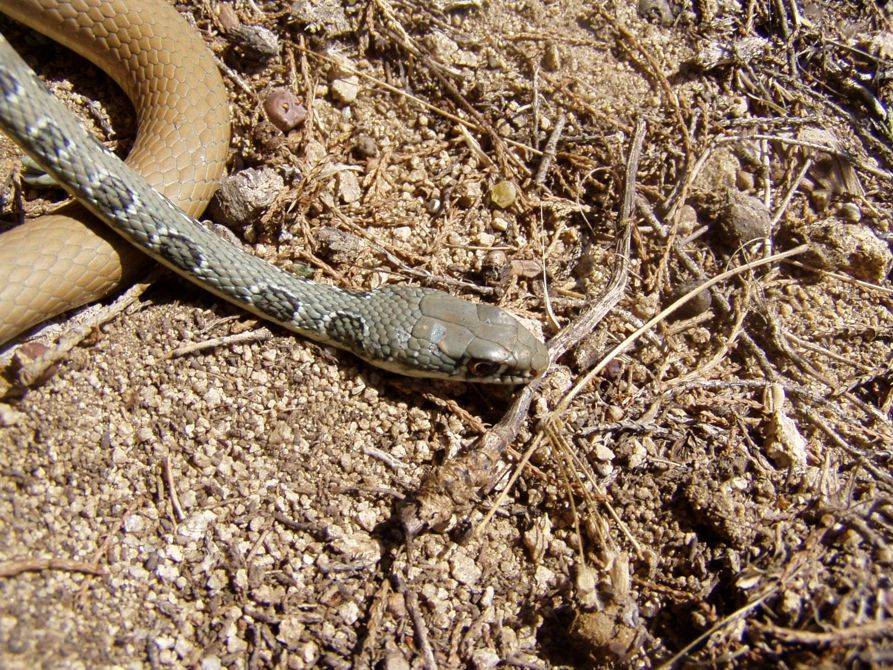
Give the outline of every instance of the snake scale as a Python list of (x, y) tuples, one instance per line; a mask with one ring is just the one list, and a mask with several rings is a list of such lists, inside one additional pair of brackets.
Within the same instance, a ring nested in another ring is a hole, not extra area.
[[(370, 291), (353, 291), (298, 278), (226, 242), (193, 219), (197, 206), (187, 213), (90, 135), (64, 106), (53, 97), (4, 38), (0, 35), (0, 127), (82, 205), (137, 248), (193, 282), (259, 316), (312, 339), (348, 350), (377, 367), (410, 376), (510, 384), (525, 383), (543, 372), (549, 362), (548, 349), (511, 315), (494, 306), (468, 302), (436, 290), (410, 286), (388, 286)], [(128, 22), (117, 24), (114, 30), (140, 33), (139, 22), (156, 0), (3, 0), (0, 10), (28, 5), (28, 24), (41, 30), (47, 6), (70, 24), (95, 35), (101, 19), (116, 19), (118, 10), (130, 12)], [(160, 103), (151, 94), (156, 87), (144, 70), (135, 72), (136, 79), (122, 84), (132, 98), (147, 99), (150, 109)], [(200, 121), (196, 127), (183, 131), (206, 150), (203, 132), (215, 148), (221, 135), (207, 129), (208, 120)], [(166, 62), (165, 44), (153, 44), (137, 56), (137, 62)], [(126, 79), (114, 56), (99, 61), (120, 82)], [(116, 45), (120, 37), (107, 31), (104, 39)], [(139, 101), (140, 140), (145, 130)], [(0, 319), (6, 320), (4, 303), (0, 299)], [(214, 150), (198, 164), (206, 167)], [(65, 40), (78, 48), (78, 36)], [(147, 43), (137, 38), (135, 45)]]

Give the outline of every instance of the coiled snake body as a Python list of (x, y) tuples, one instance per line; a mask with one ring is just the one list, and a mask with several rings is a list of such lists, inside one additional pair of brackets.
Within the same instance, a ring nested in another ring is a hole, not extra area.
[[(0, 127), (84, 206), (142, 251), (200, 286), (262, 317), (308, 337), (346, 349), (377, 366), (406, 375), (497, 383), (522, 383), (540, 374), (550, 362), (546, 348), (512, 316), (497, 307), (467, 302), (435, 290), (405, 286), (386, 287), (367, 292), (346, 290), (296, 277), (232, 245), (207, 230), (86, 132), (78, 121), (43, 86), (4, 38), (0, 37)], [(124, 1), (106, 2), (99, 0), (23, 0), (31, 7), (75, 8), (68, 20), (83, 23), (92, 13), (82, 13), (84, 5), (93, 5), (92, 14), (100, 16), (111, 12)], [(0, 298), (0, 320), (6, 306)], [(151, 83), (140, 81), (137, 86), (152, 87)]]

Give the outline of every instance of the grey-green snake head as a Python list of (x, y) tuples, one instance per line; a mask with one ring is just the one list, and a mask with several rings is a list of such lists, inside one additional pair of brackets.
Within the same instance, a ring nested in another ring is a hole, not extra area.
[(498, 307), (470, 302), (439, 291), (413, 287), (387, 287), (367, 295), (370, 306), (380, 317), (382, 311), (392, 311), (389, 318), (379, 318), (376, 323), (387, 323), (388, 327), (377, 331), (373, 324), (364, 339), (351, 348), (359, 356), (378, 366), (404, 375), (493, 384), (524, 384), (539, 376), (550, 365), (547, 347), (513, 316)]

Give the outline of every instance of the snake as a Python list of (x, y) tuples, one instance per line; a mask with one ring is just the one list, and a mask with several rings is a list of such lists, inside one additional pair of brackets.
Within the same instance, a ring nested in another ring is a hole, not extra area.
[[(189, 139), (199, 158), (191, 161), (195, 174), (181, 170), (176, 179), (181, 188), (162, 193), (156, 186), (172, 183), (162, 177), (168, 159), (162, 160), (148, 180), (138, 172), (147, 165), (128, 165), (92, 135), (45, 86), (4, 37), (0, 35), (0, 129), (89, 212), (142, 253), (217, 296), (300, 335), (348, 351), (375, 366), (406, 376), (500, 384), (523, 384), (541, 375), (550, 363), (548, 348), (511, 313), (489, 304), (471, 302), (432, 288), (390, 284), (368, 291), (343, 288), (293, 275), (216, 235), (195, 219), (214, 190), (215, 173), (229, 137), (227, 116), (223, 131), (209, 126), (220, 122), (221, 108), (209, 114), (189, 113), (189, 128), (179, 119), (172, 120), (180, 135)], [(117, 80), (135, 103), (140, 133), (133, 152), (149, 143), (166, 146), (171, 138), (157, 137), (158, 128), (147, 128), (147, 116), (163, 117), (157, 124), (170, 126), (169, 110), (160, 110), (172, 92), (169, 78), (159, 76), (177, 64), (168, 51), (171, 45), (143, 21), (154, 14), (156, 23), (165, 5), (157, 0), (0, 0), (0, 10), (85, 54)], [(163, 20), (176, 38), (185, 38), (193, 32), (170, 6)], [(190, 46), (189, 57), (202, 62), (206, 78), (199, 83), (218, 92), (219, 74)], [(172, 94), (202, 100), (203, 90), (188, 80)], [(7, 321), (5, 299), (0, 295), (0, 320)], [(135, 61), (140, 67), (122, 65), (122, 54)], [(165, 157), (183, 147), (165, 148)]]

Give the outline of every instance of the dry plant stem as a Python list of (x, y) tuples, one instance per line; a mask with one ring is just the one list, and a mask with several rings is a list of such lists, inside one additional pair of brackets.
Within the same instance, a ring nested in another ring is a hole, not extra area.
[(548, 423), (543, 426), (552, 443), (565, 457), (569, 463), (576, 465), (574, 472), (583, 472), (590, 483), (592, 493), (581, 483), (581, 488), (588, 503), (592, 505), (594, 501), (593, 491), (597, 495), (599, 501), (608, 512), (636, 552), (638, 557), (642, 558), (645, 554), (641, 545), (634, 536), (608, 499), (605, 489), (596, 479), (588, 463), (581, 458), (565, 438), (563, 432), (555, 425)]
[(533, 182), (539, 186), (542, 186), (545, 180), (555, 156), (558, 143), (563, 133), (567, 120), (567, 115), (562, 113), (559, 117), (551, 134), (544, 148), (544, 153), (535, 177)]
[(234, 71), (218, 56), (214, 53), (213, 58), (219, 69), (226, 74), (241, 90), (252, 98), (259, 104), (260, 103), (254, 90), (239, 74)]
[(388, 599), (391, 593), (391, 584), (389, 580), (385, 579), (374, 596), (370, 607), (366, 625), (366, 631), (355, 659), (356, 667), (373, 667), (372, 657), (381, 632), (382, 624), (387, 607)]
[(68, 571), (100, 576), (106, 575), (106, 571), (104, 567), (96, 563), (81, 562), (67, 559), (51, 559), (32, 559), (16, 560), (0, 563), (0, 578), (7, 578), (16, 576), (26, 572), (36, 572), (50, 570)]
[[(446, 526), (455, 509), (463, 507), (475, 499), (478, 490), (489, 483), (501, 458), (517, 435), (533, 399), (549, 372), (522, 389), (502, 419), (468, 450), (429, 475), (422, 483), (416, 495), (411, 497), (402, 507), (399, 515), (408, 539), (427, 529), (438, 529)], [(586, 336), (620, 299), (624, 292), (628, 275), (631, 230), (630, 217), (635, 191), (635, 177), (645, 134), (645, 124), (640, 120), (637, 125), (626, 169), (626, 188), (619, 222), (614, 274), (604, 297), (549, 342), (550, 361), (554, 362)], [(505, 490), (510, 490), (523, 468), (519, 466)], [(521, 461), (525, 463), (533, 452), (529, 447)]]
[[(777, 379), (778, 375), (774, 368), (762, 350), (747, 332), (743, 331), (740, 335), (741, 340), (748, 352), (754, 357), (767, 379), (772, 380)], [(688, 271), (698, 278), (704, 278), (705, 272), (678, 242), (673, 244), (673, 250)], [(658, 234), (665, 238), (669, 236), (669, 231), (667, 231), (654, 214), (648, 201), (640, 197), (637, 201), (637, 208), (646, 215), (646, 219)], [(730, 317), (733, 313), (733, 309), (723, 294), (714, 288), (709, 290), (713, 301), (724, 317)], [(697, 166), (691, 172), (697, 172)]]
[(819, 268), (800, 261), (788, 260), (787, 263), (815, 273), (827, 275), (841, 281), (851, 283), (867, 290), (880, 293), (882, 295), (893, 298), (893, 289), (876, 284), (857, 279), (851, 276)]
[[(812, 166), (813, 162), (811, 158), (807, 158), (782, 200), (776, 212), (773, 216), (770, 222), (770, 232), (768, 236), (770, 243), (773, 237), (772, 231), (774, 231), (778, 223), (781, 219), (788, 207), (793, 196), (796, 192), (806, 174)], [(766, 245), (767, 250), (771, 249), (770, 245)]]
[(712, 142), (717, 145), (738, 142), (746, 140), (766, 140), (809, 148), (832, 155), (846, 161), (861, 170), (878, 177), (893, 182), (893, 174), (864, 162), (849, 153), (833, 147), (781, 135), (756, 134), (751, 136), (717, 136)]
[(851, 445), (838, 434), (826, 421), (815, 412), (809, 409), (801, 408), (801, 410), (810, 422), (824, 432), (832, 441), (835, 444), (844, 451), (855, 457), (875, 476), (877, 480), (884, 482), (889, 486), (893, 486), (893, 477), (888, 470), (876, 467), (871, 460), (872, 453), (867, 453)]
[(743, 322), (747, 314), (746, 310), (740, 310), (736, 317), (736, 320), (729, 335), (724, 338), (722, 345), (716, 353), (707, 362), (700, 365), (694, 370), (676, 379), (670, 381), (668, 385), (673, 385), (687, 382), (694, 379), (705, 378), (708, 372), (719, 364), (725, 357), (743, 331)]
[[(788, 380), (778, 380), (784, 388), (786, 393), (797, 396), (814, 404), (823, 406), (833, 413), (841, 423), (848, 425), (855, 430), (859, 430), (872, 439), (880, 440), (886, 443), (893, 443), (893, 436), (881, 434), (862, 423), (854, 422), (852, 414), (845, 412), (827, 398), (822, 396)], [(768, 382), (763, 379), (739, 379), (735, 380), (695, 380), (666, 388), (664, 394), (676, 394), (695, 388), (709, 389), (742, 388), (760, 390), (764, 389)], [(866, 456), (863, 452), (856, 450), (857, 455)], [(801, 409), (809, 417), (808, 410)], [(852, 449), (847, 445), (846, 449)]]
[(549, 345), (551, 361), (556, 361), (589, 334), (604, 317), (620, 300), (626, 288), (628, 279), (632, 224), (632, 214), (635, 195), (636, 175), (643, 145), (646, 127), (644, 121), (638, 120), (626, 166), (624, 198), (617, 227), (617, 239), (615, 247), (615, 270), (603, 298), (550, 340)]
[(438, 666), (428, 637), (426, 625), (420, 609), (416, 593), (406, 585), (405, 581), (400, 575), (395, 573), (392, 577), (394, 579), (397, 590), (403, 595), (407, 609), (411, 617), (422, 658), (426, 670), (437, 670)]
[(684, 647), (671, 658), (659, 666), (659, 670), (669, 670), (685, 657), (694, 649), (718, 632), (726, 628), (731, 624), (746, 617), (763, 604), (766, 600), (785, 588), (805, 567), (818, 561), (825, 550), (822, 540), (825, 533), (825, 529), (818, 529), (809, 534), (798, 549), (790, 558), (786, 558), (787, 563), (778, 572), (774, 579), (775, 583), (763, 590), (761, 594), (734, 612), (725, 617)]
[(174, 481), (170, 458), (169, 456), (165, 456), (162, 463), (165, 483), (169, 493), (173, 510), (178, 522), (182, 522), (186, 518), (180, 503), (179, 498)]
[(794, 335), (786, 331), (785, 335), (788, 339), (808, 350), (822, 355), (849, 366), (863, 373), (870, 373), (872, 369), (848, 358), (832, 351), (825, 347), (813, 343), (807, 340)]
[(815, 632), (785, 628), (767, 624), (758, 624), (759, 629), (763, 632), (784, 641), (802, 644), (825, 645), (847, 645), (847, 643), (855, 643), (864, 639), (893, 635), (893, 620), (882, 620), (856, 626), (824, 632)]
[(696, 638), (684, 647), (666, 662), (657, 667), (660, 670), (670, 670), (681, 660), (702, 643), (711, 637), (717, 632), (737, 621), (744, 618), (760, 606), (770, 597), (777, 593), (781, 585), (775, 585), (761, 595), (718, 622), (708, 630)]
[(168, 358), (172, 359), (184, 356), (196, 352), (228, 345), (250, 342), (261, 342), (271, 339), (273, 335), (271, 331), (264, 326), (255, 330), (232, 335), (213, 338), (181, 346), (169, 353)]
[(45, 372), (87, 337), (96, 328), (116, 317), (138, 300), (159, 276), (160, 272), (156, 270), (151, 272), (145, 281), (134, 285), (109, 305), (97, 311), (87, 319), (62, 335), (57, 341), (56, 345), (34, 360), (22, 366), (17, 373), (17, 380), (21, 386), (28, 387), (40, 379)]
[(685, 303), (702, 291), (742, 272), (787, 258), (802, 253), (808, 249), (807, 245), (801, 245), (785, 252), (751, 262), (723, 273), (696, 287), (678, 299), (651, 319), (642, 327), (626, 338), (604, 357), (602, 361), (579, 380), (552, 413), (553, 416), (558, 416), (565, 411), (572, 401), (605, 366), (618, 355), (624, 351), (645, 332), (674, 312)]
[(521, 458), (516, 465), (506, 485), (499, 493), (490, 508), (481, 520), (472, 531), (471, 536), (477, 536), (486, 527), (503, 503), (519, 478), (530, 459), (543, 440), (543, 433), (539, 433), (533, 439)]

